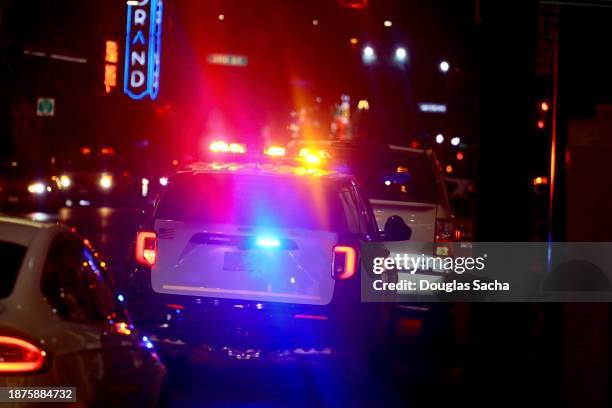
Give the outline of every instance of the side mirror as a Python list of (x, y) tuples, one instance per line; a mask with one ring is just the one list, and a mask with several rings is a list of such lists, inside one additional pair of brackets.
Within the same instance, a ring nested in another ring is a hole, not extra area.
[(385, 224), (384, 229), (386, 240), (391, 241), (405, 241), (410, 240), (412, 233), (411, 229), (404, 221), (401, 216), (395, 215), (388, 218)]

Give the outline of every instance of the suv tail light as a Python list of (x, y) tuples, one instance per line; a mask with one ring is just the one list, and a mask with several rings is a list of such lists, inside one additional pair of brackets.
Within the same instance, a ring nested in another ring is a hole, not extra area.
[(143, 265), (148, 266), (154, 266), (156, 262), (157, 256), (157, 237), (155, 232), (147, 231), (140, 231), (137, 235), (135, 249), (135, 257), (137, 262)]
[(45, 362), (46, 352), (40, 349), (36, 346), (24, 340), (18, 338), (7, 336), (0, 336), (0, 374), (15, 373), (23, 373), (34, 372), (40, 370)]
[(342, 245), (338, 245), (334, 247), (332, 265), (332, 277), (335, 279), (348, 279), (355, 275), (357, 268), (357, 251), (354, 247)]

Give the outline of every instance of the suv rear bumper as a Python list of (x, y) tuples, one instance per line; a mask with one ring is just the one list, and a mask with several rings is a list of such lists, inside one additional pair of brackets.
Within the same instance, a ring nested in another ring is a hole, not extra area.
[(150, 273), (147, 269), (138, 267), (132, 277), (130, 286), (134, 286), (133, 278), (137, 277), (139, 282), (137, 293), (128, 294), (128, 299), (134, 320), (140, 327), (161, 339), (178, 340), (192, 346), (212, 346), (217, 349), (228, 346), (266, 350), (291, 349), (297, 348), (322, 350), (328, 348), (334, 350), (360, 347), (363, 339), (369, 340), (377, 336), (372, 330), (373, 325), (384, 325), (384, 315), (380, 315), (381, 305), (360, 302), (358, 279), (337, 286), (332, 301), (324, 306), (287, 303), (247, 301), (238, 299), (222, 299), (207, 297), (161, 294), (152, 290), (149, 279)]

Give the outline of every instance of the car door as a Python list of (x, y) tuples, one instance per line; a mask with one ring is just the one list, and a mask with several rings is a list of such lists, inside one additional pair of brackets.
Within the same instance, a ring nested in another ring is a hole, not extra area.
[(43, 277), (43, 292), (56, 312), (67, 324), (70, 329), (57, 335), (66, 340), (63, 350), (54, 357), (57, 370), (63, 377), (62, 383), (71, 384), (77, 378), (81, 383), (77, 390), (77, 397), (103, 404), (112, 401), (123, 401), (140, 402), (143, 398), (146, 379), (142, 374), (145, 357), (139, 348), (138, 342), (131, 333), (132, 329), (124, 309), (117, 304), (103, 269), (94, 252), (76, 236), (66, 234), (58, 237), (52, 245)]

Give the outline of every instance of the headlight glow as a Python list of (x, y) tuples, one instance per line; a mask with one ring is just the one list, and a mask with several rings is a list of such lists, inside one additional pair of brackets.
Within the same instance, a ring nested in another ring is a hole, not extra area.
[(28, 191), (33, 194), (39, 194), (37, 195), (44, 194), (47, 190), (47, 189), (44, 183), (40, 182), (36, 182), (31, 184), (28, 186)]
[(62, 188), (69, 188), (71, 185), (71, 181), (70, 177), (66, 175), (62, 175), (59, 180)]
[(112, 178), (112, 176), (108, 174), (103, 174), (100, 178), (99, 182), (100, 186), (104, 189), (109, 189), (111, 188), (113, 183)]

